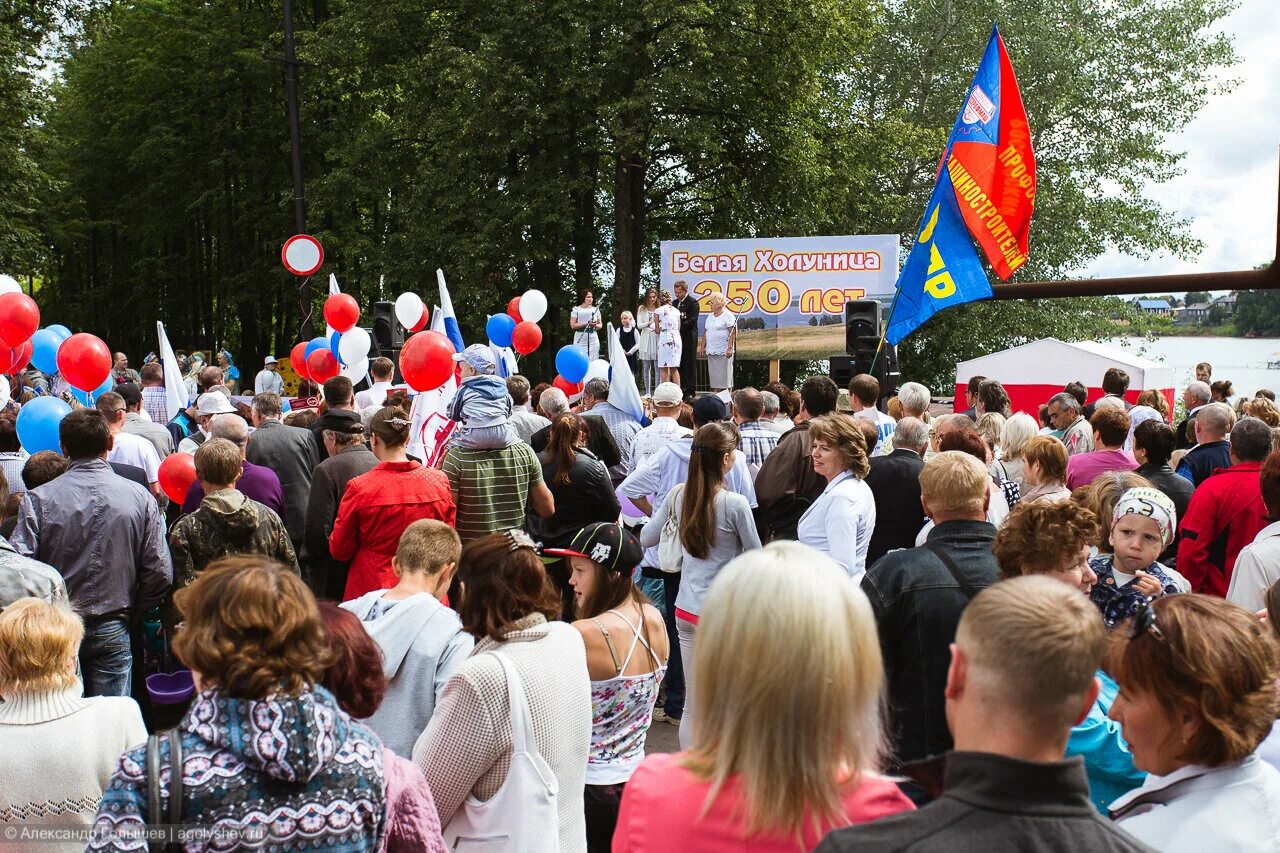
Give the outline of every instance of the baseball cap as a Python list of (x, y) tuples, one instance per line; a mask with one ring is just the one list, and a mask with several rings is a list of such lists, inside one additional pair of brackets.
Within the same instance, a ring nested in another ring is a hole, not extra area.
[(617, 523), (596, 522), (588, 525), (579, 531), (566, 548), (544, 548), (542, 554), (554, 556), (579, 556), (599, 563), (607, 569), (629, 576), (640, 563), (644, 553), (637, 538)]
[(273, 356), (269, 355), (264, 358), (264, 366), (278, 363), (278, 360)]
[(726, 420), (729, 415), (728, 409), (720, 398), (714, 395), (703, 395), (696, 398), (692, 405), (692, 413), (695, 423), (702, 424)]
[(216, 391), (210, 391), (201, 395), (197, 401), (197, 415), (203, 416), (232, 413), (237, 411), (228, 398), (223, 393)]
[(482, 374), (493, 374), (496, 370), (496, 363), (492, 353), (488, 347), (480, 344), (474, 344), (467, 347), (463, 352), (454, 354), (452, 358), (456, 362), (465, 362), (478, 372)]
[(679, 386), (671, 382), (662, 382), (655, 389), (652, 398), (653, 404), (663, 406), (670, 406), (679, 405), (683, 399), (683, 395)]

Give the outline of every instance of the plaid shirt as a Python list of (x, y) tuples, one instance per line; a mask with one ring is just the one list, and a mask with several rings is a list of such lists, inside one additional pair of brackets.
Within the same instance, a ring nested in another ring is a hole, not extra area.
[(163, 426), (171, 419), (167, 409), (166, 390), (163, 386), (142, 387), (142, 406), (154, 423)]
[(740, 436), (739, 449), (743, 450), (748, 467), (753, 473), (759, 470), (768, 456), (777, 446), (780, 436), (776, 431), (758, 421), (752, 421), (739, 424)]

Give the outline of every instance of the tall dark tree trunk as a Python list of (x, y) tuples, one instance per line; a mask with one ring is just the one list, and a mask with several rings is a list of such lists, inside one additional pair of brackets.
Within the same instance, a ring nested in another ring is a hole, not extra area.
[(642, 157), (631, 152), (618, 152), (615, 156), (615, 179), (614, 198), (615, 220), (614, 261), (615, 265), (614, 288), (615, 298), (628, 303), (638, 295), (640, 283), (640, 273), (644, 239), (645, 207), (646, 202), (644, 181), (645, 167)]

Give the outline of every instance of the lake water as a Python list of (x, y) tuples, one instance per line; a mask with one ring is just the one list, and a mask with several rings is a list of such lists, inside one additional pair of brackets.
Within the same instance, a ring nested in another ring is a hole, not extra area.
[(1237, 396), (1252, 397), (1259, 388), (1266, 388), (1280, 393), (1280, 370), (1267, 370), (1268, 360), (1280, 360), (1280, 338), (1163, 337), (1152, 341), (1140, 338), (1119, 338), (1105, 342), (1143, 357), (1175, 368), (1175, 385), (1179, 390), (1194, 379), (1194, 369), (1197, 362), (1206, 361), (1212, 364), (1212, 380), (1230, 380)]

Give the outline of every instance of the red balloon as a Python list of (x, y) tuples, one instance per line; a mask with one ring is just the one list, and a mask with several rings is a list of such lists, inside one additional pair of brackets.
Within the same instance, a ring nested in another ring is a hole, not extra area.
[(524, 321), (523, 320), (519, 312), (519, 307), (520, 297), (518, 296), (511, 299), (508, 305), (507, 310), (508, 315), (515, 319), (518, 324)]
[(179, 504), (184, 501), (191, 486), (197, 479), (193, 455), (183, 452), (175, 452), (166, 457), (159, 466), (158, 481), (162, 491), (169, 499)]
[(424, 304), (423, 314), (418, 323), (413, 326), (410, 330), (411, 333), (415, 333), (421, 331), (428, 325), (430, 314), (429, 310)]
[(512, 348), (521, 355), (526, 355), (536, 350), (542, 340), (542, 333), (538, 325), (530, 321), (522, 321), (517, 324), (512, 334)]
[(569, 398), (582, 392), (584, 387), (584, 383), (580, 382), (576, 384), (570, 383), (561, 375), (557, 375), (553, 381), (553, 386), (563, 391)]
[(327, 323), (339, 332), (345, 332), (355, 326), (359, 319), (360, 311), (357, 301), (350, 294), (338, 293), (328, 297), (324, 306), (323, 313)]
[(57, 351), (56, 360), (58, 371), (74, 388), (87, 392), (95, 391), (104, 383), (110, 374), (112, 363), (112, 355), (106, 344), (97, 336), (87, 333), (76, 333), (62, 342)]
[(405, 381), (414, 391), (423, 392), (433, 390), (443, 385), (454, 372), (453, 356), (455, 352), (454, 346), (445, 335), (434, 331), (425, 331), (406, 339), (400, 354), (400, 368)]
[(30, 361), (32, 354), (32, 343), (28, 340), (18, 347), (10, 348), (7, 354), (0, 349), (0, 363), (8, 362), (8, 366), (2, 371), (7, 374), (16, 374), (25, 368)]
[(11, 347), (16, 347), (29, 339), (39, 327), (40, 314), (38, 307), (33, 299), (25, 294), (16, 292), (0, 294), (0, 339)]
[(306, 360), (310, 378), (318, 383), (322, 383), (340, 373), (341, 366), (331, 350), (327, 349), (316, 349)]
[(295, 373), (302, 379), (311, 379), (310, 372), (307, 365), (305, 354), (305, 350), (308, 342), (304, 341), (298, 343), (291, 349), (290, 360)]

